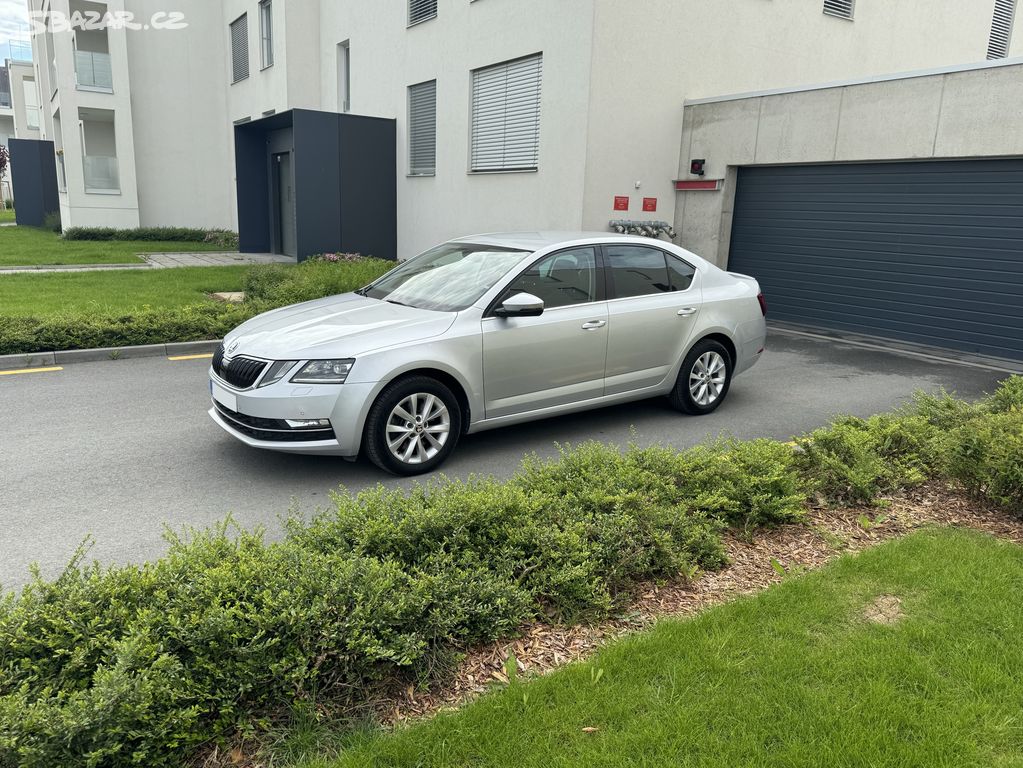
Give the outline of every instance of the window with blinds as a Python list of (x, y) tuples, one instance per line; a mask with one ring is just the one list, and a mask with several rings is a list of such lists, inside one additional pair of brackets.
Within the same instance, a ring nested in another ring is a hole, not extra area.
[(408, 15), (408, 25), (410, 26), (433, 18), (437, 16), (437, 0), (409, 0)]
[(435, 175), (436, 166), (436, 80), (408, 87), (409, 160), (409, 174), (415, 176)]
[(1006, 58), (1008, 54), (1015, 9), (1016, 0), (996, 0), (995, 5), (991, 31), (988, 45), (987, 60)]
[(542, 63), (542, 53), (473, 71), (472, 84), (470, 168), (474, 172), (533, 170), (538, 168)]
[(823, 14), (846, 19), (853, 19), (855, 0), (824, 0)]
[(247, 14), (244, 14), (230, 25), (230, 30), (232, 54), (232, 70), (233, 82), (238, 82), (245, 79), (249, 76), (249, 59)]

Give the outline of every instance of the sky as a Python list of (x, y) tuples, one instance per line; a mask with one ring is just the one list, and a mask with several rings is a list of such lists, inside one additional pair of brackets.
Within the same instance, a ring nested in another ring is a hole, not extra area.
[(28, 40), (27, 8), (25, 0), (0, 0), (0, 60), (8, 55), (8, 40)]

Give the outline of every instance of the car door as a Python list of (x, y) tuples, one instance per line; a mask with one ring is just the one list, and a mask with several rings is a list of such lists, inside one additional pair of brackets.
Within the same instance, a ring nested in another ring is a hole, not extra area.
[[(604, 281), (596, 247), (586, 247), (560, 251), (540, 259), (512, 281), (482, 320), (484, 383), (486, 418), (499, 418), (590, 399), (602, 397), (607, 340), (608, 313), (604, 293)], [(493, 310), (509, 297), (523, 291), (542, 298), (546, 306), (541, 316), (501, 318), (493, 315)]]
[(609, 244), (603, 247), (608, 280), (608, 345), (605, 378), (605, 394), (612, 395), (654, 386), (662, 382), (680, 358), (691, 336), (700, 308), (699, 286), (695, 284), (696, 271), (691, 265), (656, 247), (630, 244)]

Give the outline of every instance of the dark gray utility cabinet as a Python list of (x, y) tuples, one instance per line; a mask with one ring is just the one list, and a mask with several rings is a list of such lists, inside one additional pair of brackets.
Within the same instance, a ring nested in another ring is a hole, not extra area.
[(396, 259), (396, 125), (394, 120), (356, 115), (297, 109), (235, 126), (235, 144), (240, 245), (242, 253), (275, 252), (295, 256), (300, 260), (325, 252), (351, 252), (388, 259)]

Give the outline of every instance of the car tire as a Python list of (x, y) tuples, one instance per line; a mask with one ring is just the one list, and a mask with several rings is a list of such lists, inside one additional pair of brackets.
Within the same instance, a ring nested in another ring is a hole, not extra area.
[(365, 429), (366, 456), (378, 467), (393, 474), (407, 476), (430, 472), (442, 464), (455, 448), (462, 430), (462, 413), (458, 400), (448, 386), (428, 376), (411, 376), (391, 383), (381, 392), (369, 412)]
[(686, 356), (681, 367), (675, 387), (669, 395), (669, 401), (676, 410), (693, 415), (703, 415), (711, 413), (721, 405), (729, 391), (732, 375), (733, 365), (730, 355), (723, 345), (711, 339), (706, 339), (697, 343)]

